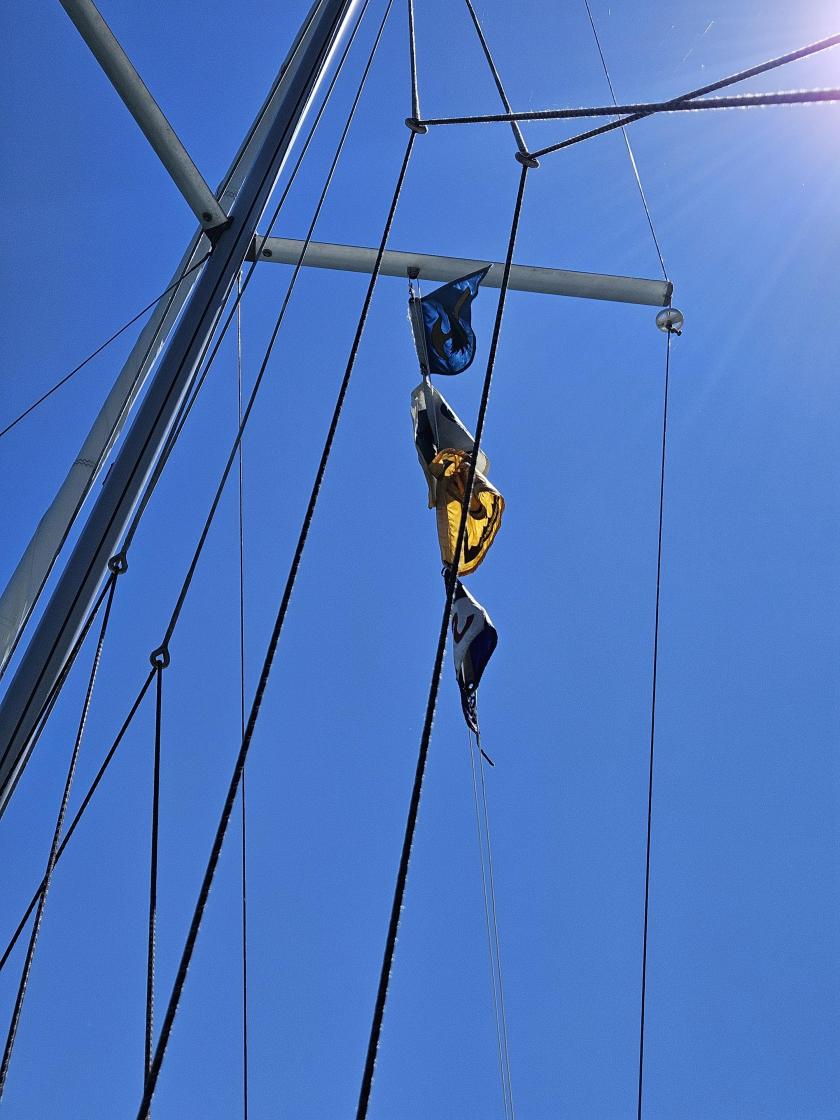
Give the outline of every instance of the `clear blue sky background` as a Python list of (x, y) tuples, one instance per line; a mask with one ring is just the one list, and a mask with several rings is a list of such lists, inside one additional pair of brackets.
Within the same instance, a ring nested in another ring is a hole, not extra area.
[[(687, 331), (674, 345), (665, 529), (653, 842), (645, 1117), (654, 1120), (835, 1120), (840, 1114), (840, 901), (838, 365), (838, 108), (825, 106), (663, 117), (637, 125), (631, 135)], [(508, 501), (503, 529), (470, 587), (493, 615), (501, 640), (479, 696), (484, 738), (497, 764), (489, 777), (514, 1089), (521, 1118), (619, 1120), (635, 1116), (651, 665), (664, 340), (649, 309), (511, 294), (485, 435), (494, 481)], [(442, 590), (434, 526), (410, 436), (408, 396), (417, 379), (400, 280), (380, 282), (249, 764), (252, 1116), (317, 1120), (353, 1114), (440, 616)], [(162, 288), (194, 227), (191, 215), (57, 3), (6, 9), (2, 90), (4, 148), (2, 422), (17, 412)], [(146, 703), (55, 878), (4, 1102), (8, 1117), (131, 1118), (141, 1090), (153, 708)], [(500, 1107), (465, 730), (447, 660), (372, 1103), (375, 1120), (499, 1117)], [(158, 1017), (160, 1021), (238, 741), (236, 504), (226, 496), (174, 642), (165, 687)], [(302, 276), (246, 440), (247, 661), (253, 688), (365, 289), (364, 277), (315, 273)], [(305, 3), (102, 3), (103, 11), (211, 184), (221, 178), (303, 15)], [(165, 625), (235, 428), (235, 353), (226, 343), (143, 524), (122, 582), (76, 785), (75, 806), (140, 683)], [(593, 7), (620, 98), (667, 97), (838, 30), (830, 3), (604, 4)], [(517, 254), (521, 262), (656, 277), (658, 266), (621, 139), (616, 133), (549, 159), (530, 178)], [(155, 1118), (241, 1115), (238, 831), (232, 826), (155, 1102)], [(391, 246), (498, 260), (504, 251), (518, 171), (507, 127), (437, 131), (418, 139)], [(398, 3), (316, 237), (375, 245), (405, 142), (409, 92), (404, 7)], [(604, 103), (608, 95), (582, 4), (491, 4), (479, 9), (516, 107)], [(12, 569), (132, 341), (126, 337), (0, 444), (4, 578)], [(85, 654), (0, 826), (0, 932), (11, 932), (43, 867), (86, 672)], [(421, 100), (428, 115), (498, 107), (464, 9), (442, 0), (417, 0)], [(302, 237), (383, 5), (377, 0), (276, 232)], [(245, 377), (252, 380), (290, 271), (263, 266), (244, 303)], [(473, 308), (480, 355), (469, 373), (441, 387), (467, 422), (474, 420), (497, 294), (485, 289)], [(829, 53), (744, 88), (838, 85), (840, 54)], [(3, 1034), (16, 988), (21, 949), (0, 977)], [(525, 128), (534, 146), (574, 130), (542, 124)]]

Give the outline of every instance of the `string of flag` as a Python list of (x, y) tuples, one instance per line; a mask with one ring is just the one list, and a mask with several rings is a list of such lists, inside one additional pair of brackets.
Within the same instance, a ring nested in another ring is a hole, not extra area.
[[(488, 813), (483, 761), (495, 765), (482, 747), (477, 710), (477, 689), (499, 639), (488, 613), (462, 582), (462, 577), (472, 574), (483, 562), (500, 528), (505, 500), (489, 480), (489, 458), (431, 380), (431, 375), (455, 376), (468, 368), (475, 357), (477, 342), (471, 323), (471, 307), (488, 267), (443, 286), (422, 298), (409, 279), (409, 318), (423, 380), (410, 394), (415, 447), (428, 489), (428, 507), (435, 510), (437, 533), (445, 581), (455, 578), (450, 620), (455, 674), (470, 741), (469, 746), (494, 1013), (504, 1120), (515, 1120)], [(473, 476), (460, 555), (456, 554), (472, 468)]]
[[(432, 374), (450, 376), (465, 372), (475, 357), (477, 342), (471, 323), (471, 305), (490, 266), (451, 282), (422, 297), (409, 281), (409, 318), (423, 381), (411, 393), (411, 410), (416, 451), (428, 486), (428, 507), (436, 511), (436, 524), (444, 576), (456, 567), (456, 587), (451, 620), (455, 669), (465, 721), (475, 736), (484, 759), (493, 764), (481, 747), (476, 695), (481, 678), (498, 642), (497, 632), (487, 612), (464, 585), (461, 578), (474, 572), (485, 559), (501, 525), (505, 499), (489, 480), (490, 461), (482, 449), (475, 455), (475, 439), (430, 379)], [(475, 456), (475, 474), (461, 554), (456, 560), (458, 536), (471, 464)]]

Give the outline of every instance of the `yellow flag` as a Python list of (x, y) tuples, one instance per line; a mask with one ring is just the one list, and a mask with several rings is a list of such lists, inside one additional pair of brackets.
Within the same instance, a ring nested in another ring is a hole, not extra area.
[[(453, 565), (470, 463), (470, 453), (450, 448), (437, 452), (429, 466), (429, 471), (436, 480), (436, 519), (442, 559), (445, 564)], [(465, 575), (475, 570), (483, 560), (491, 545), (499, 528), (504, 507), (504, 499), (483, 474), (476, 470), (468, 515), (463, 549), (458, 568), (458, 575)]]

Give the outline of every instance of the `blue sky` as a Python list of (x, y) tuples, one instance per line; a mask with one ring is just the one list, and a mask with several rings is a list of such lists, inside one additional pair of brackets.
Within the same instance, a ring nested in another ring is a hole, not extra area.
[[(686, 331), (674, 344), (663, 564), (649, 955), (645, 1117), (649, 1120), (834, 1120), (840, 1113), (840, 764), (837, 300), (838, 108), (825, 106), (659, 117), (634, 127), (632, 139)], [(635, 1112), (663, 348), (652, 310), (512, 293), (506, 313), (484, 439), (493, 481), (508, 503), (497, 543), (468, 586), (494, 616), (500, 643), (480, 690), (482, 732), (497, 767), (488, 775), (515, 1098), (520, 1117), (622, 1120)], [(347, 1116), (355, 1105), (440, 615), (442, 591), (434, 526), (411, 440), (408, 398), (417, 376), (399, 279), (379, 284), (249, 763), (251, 1018), (251, 1116)], [(6, 163), (2, 279), (5, 308), (1, 421), (18, 412), (164, 286), (193, 229), (192, 216), (57, 4), (7, 14), (2, 94)], [(142, 1081), (152, 704), (145, 704), (55, 878), (4, 1101), (10, 1117), (133, 1117)], [(404, 1120), (501, 1115), (465, 730), (447, 659), (370, 1115)], [(237, 511), (233, 492), (224, 501), (176, 635), (165, 680), (158, 1019), (162, 1014), (238, 741)], [(302, 274), (245, 441), (248, 688), (254, 686), (364, 293), (363, 276)], [(164, 5), (102, 3), (102, 10), (210, 183), (222, 176), (304, 14), (305, 3), (196, 6), (177, 0)], [(165, 625), (233, 435), (236, 405), (234, 349), (227, 342), (145, 517), (121, 585), (76, 784), (76, 805), (139, 686)], [(619, 98), (670, 96), (836, 31), (828, 3), (592, 5)], [(621, 139), (616, 133), (549, 158), (530, 176), (516, 258), (524, 263), (656, 277), (658, 264)], [(155, 1117), (241, 1113), (238, 832), (232, 826), (155, 1101)], [(391, 240), (392, 247), (498, 260), (503, 255), (518, 174), (509, 130), (499, 125), (419, 137)], [(396, 8), (315, 236), (366, 245), (377, 243), (405, 140), (409, 95), (404, 9)], [(0, 443), (5, 579), (60, 481), (132, 341), (127, 335)], [(607, 92), (583, 5), (485, 3), (478, 9), (515, 107), (605, 103)], [(83, 658), (0, 826), (0, 929), (11, 932), (43, 866), (87, 669)], [(496, 99), (464, 9), (438, 0), (417, 0), (420, 89), (423, 112), (496, 111)], [(303, 236), (383, 6), (376, 0), (275, 233)], [(253, 379), (291, 270), (261, 266), (243, 305), (245, 379)], [(480, 353), (472, 369), (441, 387), (468, 424), (476, 413), (497, 293), (483, 290), (473, 308)], [(840, 54), (833, 51), (745, 86), (755, 90), (837, 85)], [(0, 976), (4, 1030), (17, 982), (20, 950)], [(535, 147), (574, 130), (540, 123), (524, 129)]]

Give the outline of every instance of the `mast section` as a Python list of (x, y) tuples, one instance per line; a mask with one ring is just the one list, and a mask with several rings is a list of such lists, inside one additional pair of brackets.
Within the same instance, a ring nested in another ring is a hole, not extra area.
[(360, 0), (320, 0), (280, 80), (275, 107), (229, 215), (229, 224), (218, 233), (212, 252), (198, 278), (158, 368), (71, 555), (0, 706), (0, 810), (1, 814), (31, 753), (42, 710), (64, 670), (87, 613), (106, 574), (108, 561), (115, 552), (158, 454), (171, 429), (228, 294), (256, 233), (257, 225), (301, 123), (335, 51), (358, 6)]

